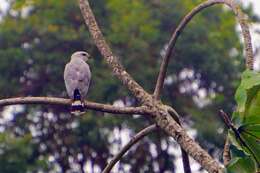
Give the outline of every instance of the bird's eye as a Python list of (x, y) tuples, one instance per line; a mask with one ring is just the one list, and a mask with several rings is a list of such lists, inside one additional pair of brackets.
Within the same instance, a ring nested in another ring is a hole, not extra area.
[(80, 54), (83, 56), (87, 56), (87, 54), (85, 53)]

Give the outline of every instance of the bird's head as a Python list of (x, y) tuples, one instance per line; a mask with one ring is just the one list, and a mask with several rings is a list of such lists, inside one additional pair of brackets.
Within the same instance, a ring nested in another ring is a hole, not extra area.
[(83, 51), (78, 51), (74, 53), (71, 55), (71, 60), (74, 59), (82, 59), (84, 61), (89, 61), (87, 60), (91, 57), (90, 56), (87, 52)]

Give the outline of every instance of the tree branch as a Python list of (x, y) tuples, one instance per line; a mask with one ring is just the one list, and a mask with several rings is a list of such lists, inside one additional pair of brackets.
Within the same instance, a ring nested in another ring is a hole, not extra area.
[(113, 55), (102, 34), (96, 22), (95, 18), (87, 0), (78, 0), (79, 4), (82, 14), (96, 45), (101, 53), (104, 57), (107, 63), (113, 71), (114, 75), (120, 79), (124, 85), (126, 85), (132, 93), (147, 109), (146, 109), (160, 127), (177, 141), (185, 151), (201, 164), (201, 166), (207, 170), (211, 173), (219, 173), (223, 171), (220, 165), (205, 151), (192, 139), (188, 136), (184, 129), (175, 121), (164, 107), (165, 107), (160, 101), (156, 100), (144, 90), (140, 85), (136, 83), (130, 75), (125, 71), (123, 67), (118, 60), (118, 58)]
[(204, 150), (192, 139), (188, 136), (184, 129), (170, 116), (169, 116), (160, 110), (159, 109), (158, 113), (161, 112), (160, 116), (156, 116), (155, 119), (158, 125), (169, 135), (173, 137), (188, 154), (195, 160), (199, 163), (200, 163), (202, 167), (211, 173), (222, 173), (223, 169), (217, 161), (216, 161)]
[[(4, 106), (20, 104), (37, 104), (56, 105), (69, 106), (71, 105), (71, 101), (72, 100), (63, 98), (47, 97), (19, 97), (17, 98), (12, 98), (4, 99), (0, 100), (0, 107)], [(138, 107), (118, 107), (106, 104), (102, 104), (88, 101), (85, 101), (85, 108), (97, 111), (99, 111), (116, 114), (133, 114), (148, 115), (148, 113), (146, 111), (144, 106)]]
[(129, 149), (135, 144), (146, 136), (151, 133), (157, 129), (159, 128), (154, 124), (155, 125), (151, 125), (145, 128), (139, 132), (124, 146), (119, 153), (115, 155), (109, 163), (110, 164), (107, 164), (105, 168), (102, 172), (103, 173), (109, 173), (112, 169), (114, 165), (118, 162)]
[(182, 160), (184, 173), (191, 173), (191, 169), (189, 160), (189, 156), (185, 150), (181, 147)]
[(225, 166), (227, 166), (231, 159), (230, 150), (230, 145), (228, 137), (228, 134), (226, 137), (223, 153), (223, 161)]
[(106, 42), (104, 37), (95, 19), (95, 17), (91, 9), (88, 1), (86, 0), (78, 0), (80, 8), (86, 24), (87, 25), (96, 45), (99, 50), (111, 68), (113, 72), (113, 74), (121, 80), (128, 88), (134, 95), (139, 101), (144, 102), (150, 95), (129, 75), (121, 64), (118, 59), (118, 57), (114, 56), (109, 46)]
[[(189, 159), (189, 157), (186, 151), (181, 147), (182, 161), (183, 165), (184, 173), (191, 173), (191, 169)], [(165, 106), (165, 107), (168, 111), (168, 112), (175, 121), (182, 127), (178, 113), (171, 107), (169, 106)]]
[(165, 55), (164, 56), (161, 65), (159, 74), (157, 80), (156, 86), (154, 92), (154, 97), (158, 99), (163, 88), (164, 81), (166, 76), (168, 64), (169, 64), (169, 61), (174, 49), (178, 38), (186, 26), (191, 20), (193, 17), (204, 9), (208, 7), (212, 6), (216, 4), (225, 4), (230, 7), (236, 16), (239, 23), (241, 27), (243, 36), (244, 38), (245, 45), (246, 59), (246, 67), (249, 69), (253, 69), (254, 58), (253, 57), (253, 53), (251, 41), (251, 38), (248, 25), (247, 24), (247, 19), (246, 17), (240, 9), (240, 7), (232, 0), (209, 0), (202, 3), (197, 6), (184, 17), (178, 26), (175, 30), (168, 44)]

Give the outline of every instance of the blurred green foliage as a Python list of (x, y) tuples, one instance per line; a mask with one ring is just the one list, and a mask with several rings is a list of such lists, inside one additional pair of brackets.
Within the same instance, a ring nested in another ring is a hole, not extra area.
[(33, 145), (31, 136), (29, 134), (22, 137), (14, 137), (13, 134), (9, 133), (1, 133), (0, 136), (0, 144), (1, 142), (0, 149), (0, 161), (1, 163), (0, 172), (17, 173), (23, 173), (27, 171), (32, 171), (43, 170), (47, 167), (46, 163), (44, 159), (36, 159), (32, 156), (34, 156), (34, 151), (37, 146)]
[[(94, 45), (81, 16), (79, 9), (75, 1), (39, 0), (22, 0), (18, 1), (10, 1), (10, 6), (0, 24), (0, 98), (19, 96), (50, 96), (67, 97), (63, 80), (63, 69), (71, 54), (77, 50), (87, 50), (94, 58), (90, 63), (93, 77), (88, 97), (89, 100), (106, 103), (112, 103), (119, 100), (126, 105), (138, 105), (136, 101), (112, 74)], [(206, 10), (192, 20), (178, 41), (174, 56), (170, 63), (163, 95), (163, 101), (177, 109), (187, 124), (197, 130), (197, 138), (210, 153), (217, 157), (223, 144), (224, 135), (220, 132), (223, 127), (216, 114), (220, 108), (231, 112), (234, 104), (233, 97), (244, 62), (242, 55), (242, 47), (236, 29), (236, 21), (230, 11), (218, 6)], [(19, 169), (29, 171), (32, 165), (37, 168), (37, 164), (25, 161), (30, 152), (36, 153), (33, 159), (54, 157), (54, 161), (47, 164), (47, 170), (53, 170), (56, 164), (63, 172), (74, 169), (71, 165), (78, 164), (82, 173), (87, 161), (96, 166), (103, 168), (111, 156), (111, 146), (123, 144), (121, 139), (111, 140), (114, 130), (121, 131), (129, 128), (131, 134), (151, 123), (151, 121), (138, 116), (131, 117), (113, 116), (97, 112), (89, 111), (81, 118), (71, 118), (67, 108), (50, 106), (26, 106), (23, 112), (14, 115), (14, 119), (8, 123), (2, 124), (4, 128), (3, 135), (12, 131), (17, 139), (24, 138), (32, 133), (32, 129), (37, 132), (26, 144), (21, 144), (18, 149), (24, 150), (26, 156), (18, 158), (17, 162), (24, 158), (20, 165), (9, 170), (4, 163), (0, 162), (1, 169), (5, 169), (5, 173), (12, 172), (12, 169)], [(93, 0), (89, 2), (94, 10), (96, 18), (111, 46), (131, 75), (149, 92), (153, 91), (164, 49), (174, 29), (185, 14), (202, 0), (193, 1), (187, 0), (180, 1), (174, 0), (153, 0), (149, 1), (141, 0)], [(124, 172), (123, 165), (130, 164), (130, 172), (162, 172), (175, 169), (173, 162), (175, 156), (168, 151), (172, 144), (162, 132), (155, 134), (141, 142), (125, 156), (120, 165), (118, 171)], [(150, 149), (152, 145), (157, 155), (152, 155)], [(201, 100), (201, 92), (205, 97)], [(30, 147), (31, 143), (38, 147)], [(207, 104), (201, 104), (207, 100)]]

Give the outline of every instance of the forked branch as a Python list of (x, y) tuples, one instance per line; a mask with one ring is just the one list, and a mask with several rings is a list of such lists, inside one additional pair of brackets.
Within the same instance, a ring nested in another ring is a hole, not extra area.
[(150, 114), (154, 119), (157, 125), (163, 129), (167, 133), (175, 139), (187, 153), (200, 163), (202, 167), (212, 173), (218, 173), (222, 172), (222, 168), (217, 161), (216, 161), (204, 150), (192, 139), (188, 136), (184, 129), (174, 120), (161, 102), (156, 100), (149, 94), (138, 84), (133, 79), (124, 69), (118, 60), (118, 58), (112, 54), (111, 50), (105, 40), (102, 34), (100, 29), (97, 24), (96, 20), (87, 0), (78, 0), (79, 4), (82, 14), (96, 45), (117, 78), (119, 78), (121, 81), (143, 105), (147, 107), (150, 112)]
[(212, 6), (216, 4), (225, 4), (230, 7), (236, 16), (239, 23), (241, 27), (245, 45), (246, 61), (246, 66), (247, 68), (252, 70), (254, 61), (250, 34), (249, 29), (247, 22), (247, 18), (240, 9), (240, 7), (236, 4), (234, 0), (209, 0), (200, 4), (187, 14), (182, 20), (178, 26), (175, 30), (167, 46), (166, 52), (164, 56), (161, 64), (160, 71), (158, 76), (156, 85), (154, 93), (155, 98), (159, 98), (163, 88), (164, 81), (166, 76), (168, 64), (173, 52), (178, 38), (186, 26), (191, 20), (193, 17), (204, 9), (208, 7)]
[(103, 173), (109, 173), (113, 167), (123, 156), (132, 146), (149, 134), (153, 132), (157, 129), (159, 128), (154, 124), (155, 125), (151, 125), (145, 128), (139, 132), (124, 146), (119, 153), (115, 155), (109, 163), (102, 172)]

